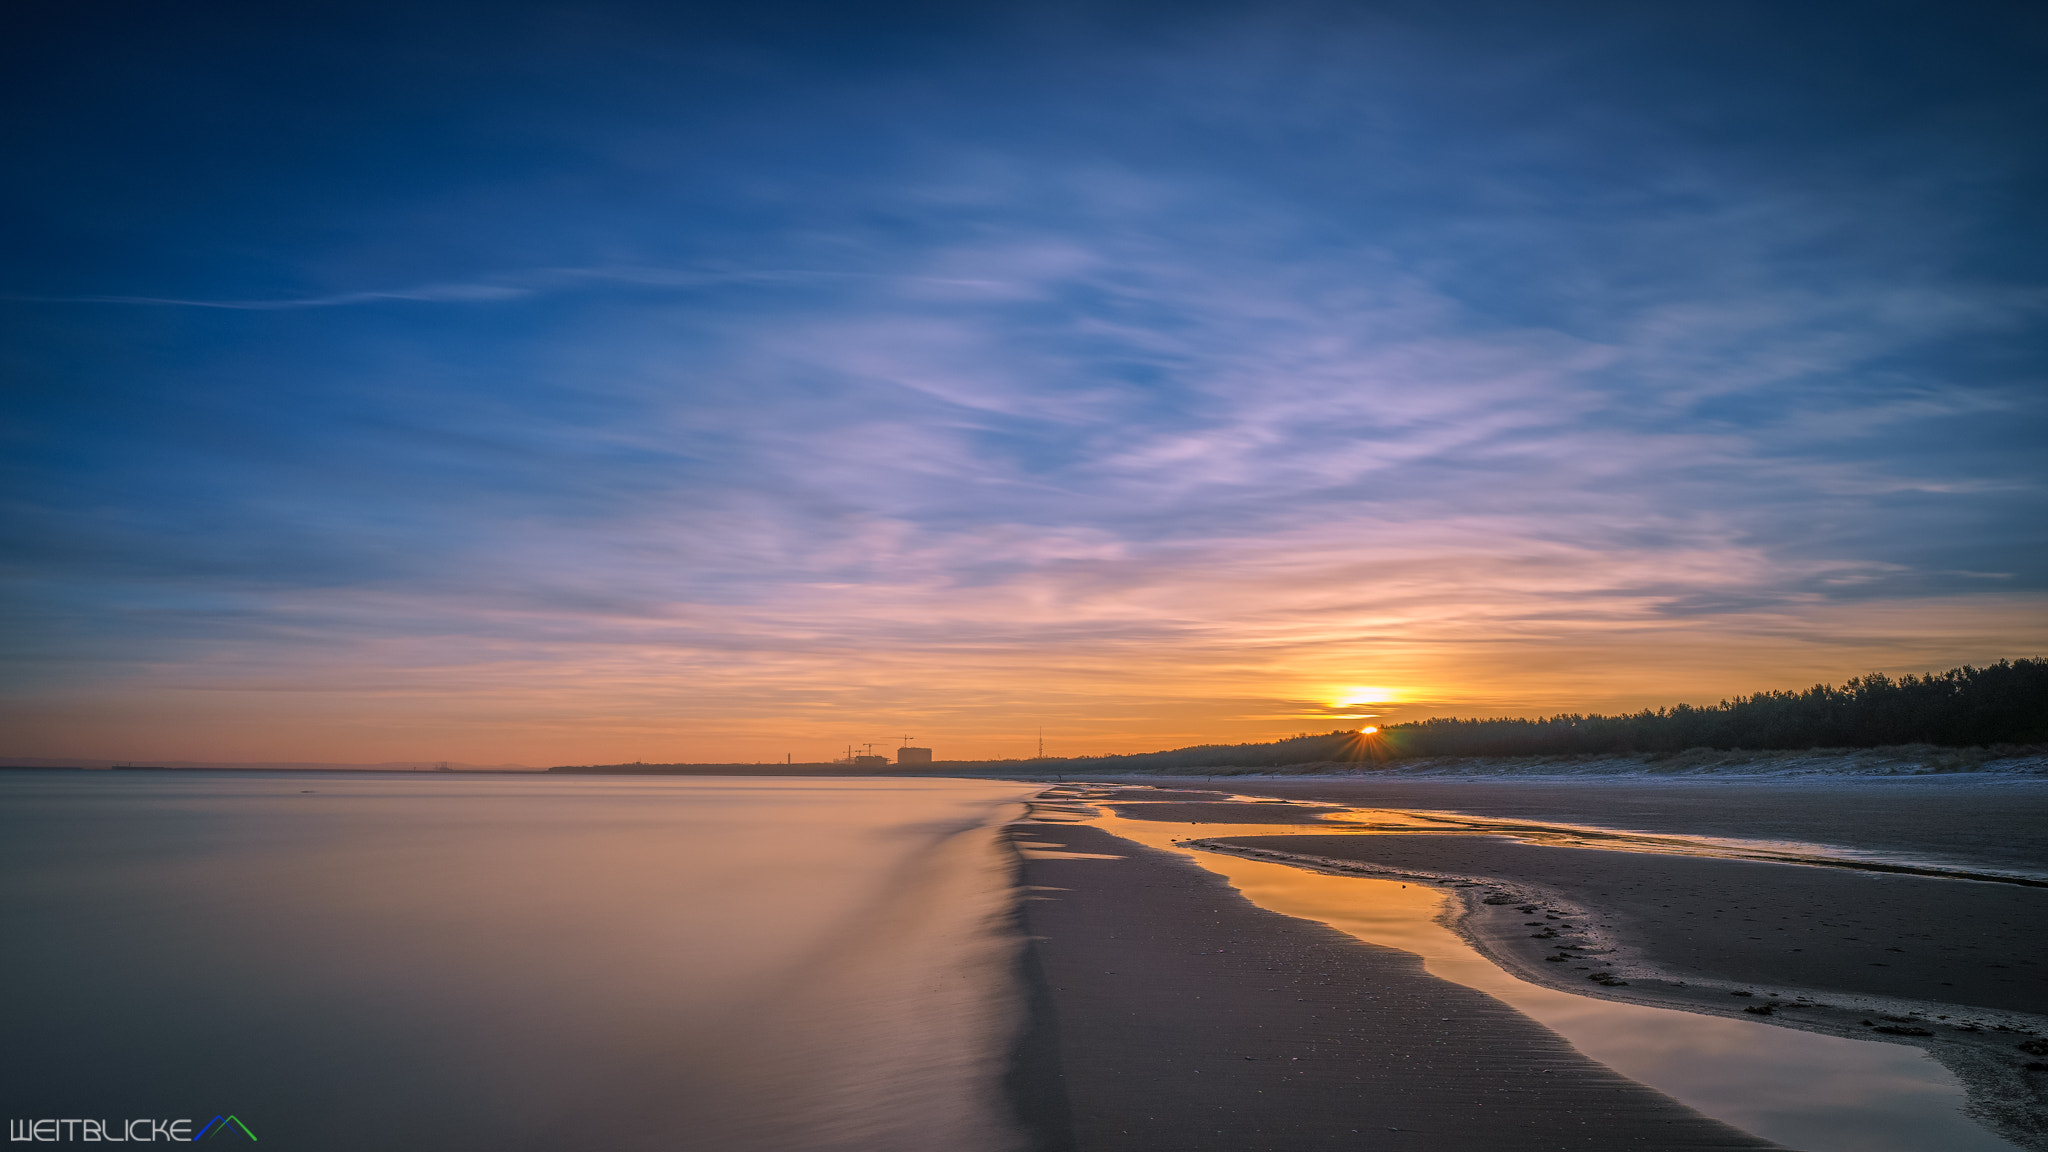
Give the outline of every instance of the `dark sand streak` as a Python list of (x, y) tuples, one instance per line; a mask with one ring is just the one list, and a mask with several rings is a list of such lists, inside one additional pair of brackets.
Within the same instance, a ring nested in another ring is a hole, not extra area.
[(1016, 890), (1025, 897), (1016, 906), (1014, 928), (1022, 939), (1017, 958), (1016, 981), (1022, 993), (1024, 1018), (1002, 1082), (1004, 1093), (1018, 1125), (1028, 1140), (1030, 1152), (1078, 1152), (1072, 1115), (1060, 1062), (1060, 1031), (1052, 987), (1046, 975), (1042, 944), (1031, 936), (1025, 902), (1032, 898), (1024, 858), (1012, 848), (1016, 872)]
[(1316, 1149), (1415, 1148), (1439, 1152), (1556, 1149), (1762, 1149), (1776, 1146), (1700, 1114), (1583, 1056), (1556, 1034), (1483, 993), (1429, 976), (1412, 954), (1362, 943), (1327, 926), (1266, 911), (1244, 899), (1220, 877), (1175, 857), (1079, 824), (1031, 823), (1014, 826), (1020, 839), (1106, 860), (1026, 848), (1024, 918), (1050, 999), (1061, 1080), (1071, 1112), (1072, 1146), (1082, 1152), (1311, 1152)]

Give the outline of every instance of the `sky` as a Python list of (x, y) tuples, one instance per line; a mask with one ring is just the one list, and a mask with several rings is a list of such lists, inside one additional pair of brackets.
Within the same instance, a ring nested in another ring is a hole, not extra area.
[(121, 3), (33, 0), (0, 50), (0, 331), (0, 589), (0, 756), (515, 763), (818, 760), (904, 738), (950, 757), (1073, 755), (1259, 739), (1426, 717), (1624, 710), (2048, 653), (2048, 451), (2047, 12), (2013, 3), (890, 3)]

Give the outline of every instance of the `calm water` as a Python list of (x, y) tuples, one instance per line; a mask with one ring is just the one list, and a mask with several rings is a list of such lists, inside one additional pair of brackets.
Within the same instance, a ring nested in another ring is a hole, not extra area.
[(1016, 1029), (1007, 867), (992, 833), (1036, 786), (955, 780), (468, 778), (343, 775), (5, 772), (0, 780), (0, 922), (6, 924), (3, 1097), (8, 1117), (206, 1118), (233, 1112), (273, 1149), (615, 1148), (1005, 1152), (1018, 1146), (997, 1088)]

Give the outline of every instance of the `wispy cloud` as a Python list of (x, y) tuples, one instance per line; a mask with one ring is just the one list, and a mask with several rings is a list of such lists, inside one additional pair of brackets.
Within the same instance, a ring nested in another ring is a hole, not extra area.
[(11, 296), (6, 298), (14, 302), (167, 306), (221, 309), (244, 311), (270, 311), (338, 307), (394, 301), (438, 303), (466, 303), (489, 302), (521, 298), (532, 294), (532, 289), (502, 284), (435, 284), (401, 289), (354, 291), (307, 297), (240, 300), (215, 300), (141, 296)]
[(1041, 720), (1088, 751), (1265, 735), (1353, 715), (1334, 693), (1359, 682), (1407, 688), (1386, 714), (1639, 706), (2044, 648), (2038, 326), (2048, 295), (1981, 251), (1997, 211), (1965, 222), (1952, 206), (2015, 180), (1995, 147), (1894, 123), (1837, 122), (1819, 150), (1782, 103), (1800, 92), (1687, 88), (1614, 42), (1678, 51), (1628, 20), (1594, 42), (1542, 27), (1495, 43), (1443, 23), (1248, 12), (1189, 19), (1146, 39), (1018, 40), (1029, 68), (949, 51), (897, 71), (836, 59), (723, 76), (714, 104), (676, 67), (637, 76), (634, 100), (559, 108), (504, 171), (418, 162), (376, 180), (390, 196), (338, 202), (309, 187), (274, 220), (195, 222), (187, 245), (101, 269), (109, 295), (15, 294), (9, 301), (155, 307), (27, 309), (10, 489), (13, 678), (45, 754), (123, 754), (68, 744), (114, 713), (218, 759), (207, 732), (243, 732), (248, 755), (307, 757), (308, 731), (363, 755), (526, 761), (821, 754), (859, 725), (914, 721), (948, 752), (1018, 752)]
[(225, 300), (129, 295), (8, 295), (0, 299), (20, 303), (151, 305), (259, 311), (346, 307), (394, 301), (422, 303), (493, 303), (605, 284), (654, 288), (697, 289), (727, 285), (771, 285), (816, 281), (891, 282), (925, 290), (978, 293), (1007, 291), (1001, 281), (958, 277), (900, 277), (872, 273), (793, 269), (708, 271), (631, 267), (610, 268), (550, 268), (511, 273), (472, 282), (436, 283), (400, 288), (346, 291), (310, 296)]

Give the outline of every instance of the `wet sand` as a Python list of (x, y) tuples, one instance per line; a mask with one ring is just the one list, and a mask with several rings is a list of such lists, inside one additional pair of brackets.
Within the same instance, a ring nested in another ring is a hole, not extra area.
[(1735, 860), (1528, 844), (1493, 835), (1233, 836), (1227, 844), (1362, 863), (1411, 874), (1500, 881), (1521, 902), (1583, 910), (1561, 921), (1547, 914), (1532, 920), (1512, 905), (1480, 906), (1494, 947), (1536, 964), (1591, 929), (1602, 967), (1759, 989), (1785, 989), (1898, 998), (1986, 1010), (1985, 1017), (2021, 1012), (2048, 1015), (2048, 904), (2048, 889)]
[(1485, 816), (1576, 823), (1651, 832), (1805, 842), (1978, 867), (2048, 872), (2048, 778), (1976, 778), (1963, 774), (1937, 777), (1795, 779), (1636, 779), (1536, 777), (1406, 778), (1396, 776), (1250, 777), (1207, 780), (1147, 777), (1130, 783), (1175, 790), (1159, 799), (1200, 800), (1202, 788), (1255, 798), (1279, 798), (1353, 806), (1453, 811)]
[(1141, 786), (1104, 795), (1125, 818), (1216, 824), (1271, 823), (1293, 809), (1304, 826), (1271, 836), (1231, 833), (1192, 844), (1319, 869), (1419, 879), (1449, 886), (1463, 897), (1454, 927), (1493, 962), (1528, 980), (1584, 995), (1752, 1019), (1795, 1029), (1919, 1046), (1956, 1073), (1970, 1091), (1973, 1109), (2007, 1137), (2029, 1147), (2048, 1147), (2048, 946), (2048, 888), (1801, 865), (1561, 845), (1472, 832), (1359, 833), (1328, 817), (1337, 802), (1671, 833), (1767, 837), (2026, 873), (2048, 861), (2035, 851), (2048, 826), (2034, 821), (2048, 788), (1911, 783), (1786, 784), (1444, 781), (1230, 781), (1232, 793), (1295, 798), (1295, 805), (1228, 803), (1189, 787), (1161, 795)]
[(1453, 927), (1491, 961), (1524, 979), (1590, 996), (1727, 1016), (1741, 1015), (1795, 1029), (1917, 1046), (1958, 1075), (1980, 1120), (2021, 1147), (2048, 1148), (2048, 988), (2038, 958), (2048, 930), (2048, 890), (2002, 884), (1874, 874), (1808, 866), (1525, 844), (1494, 836), (1368, 835), (1233, 836), (1202, 843), (1223, 851), (1449, 883), (1464, 900)]
[(1179, 823), (1218, 823), (1241, 824), (1263, 823), (1298, 825), (1307, 822), (1320, 822), (1326, 815), (1345, 811), (1341, 807), (1300, 802), (1217, 803), (1218, 794), (1212, 793), (1206, 800), (1193, 794), (1181, 794), (1181, 798), (1170, 801), (1155, 801), (1150, 795), (1142, 793), (1124, 793), (1135, 799), (1142, 799), (1144, 803), (1114, 806), (1120, 814), (1143, 819)]
[(1047, 1010), (1039, 1036), (1054, 1048), (1071, 1140), (1047, 1146), (1125, 1152), (1308, 1152), (1315, 1149), (1731, 1149), (1776, 1147), (1698, 1113), (1581, 1055), (1555, 1034), (1485, 994), (1429, 976), (1411, 953), (1365, 944), (1326, 926), (1266, 911), (1244, 899), (1217, 876), (1176, 857), (1083, 825), (1032, 823), (1014, 826), (1029, 894), (1023, 913)]

